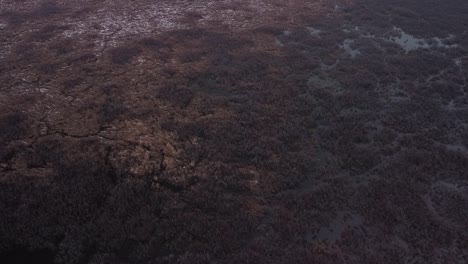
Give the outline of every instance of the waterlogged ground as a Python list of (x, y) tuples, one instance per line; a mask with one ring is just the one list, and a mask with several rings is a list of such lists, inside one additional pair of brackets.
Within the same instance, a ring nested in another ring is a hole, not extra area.
[(134, 0), (24, 1), (0, 0), (0, 245), (1, 257), (10, 260), (28, 251), (31, 259), (54, 259), (58, 263), (468, 263), (468, 63), (468, 2), (463, 0), (370, 0), (324, 1), (235, 0), (215, 1), (205, 0), (167, 1)]

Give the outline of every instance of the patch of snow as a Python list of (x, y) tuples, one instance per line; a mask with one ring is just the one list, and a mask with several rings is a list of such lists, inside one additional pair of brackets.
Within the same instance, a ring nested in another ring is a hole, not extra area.
[[(422, 49), (428, 49), (432, 47), (443, 48), (455, 48), (459, 46), (456, 44), (448, 45), (443, 42), (454, 38), (453, 34), (448, 37), (443, 39), (436, 37), (429, 39), (418, 38), (411, 35), (405, 32), (400, 28), (394, 26), (394, 31), (401, 35), (397, 37), (393, 36), (386, 40), (397, 44), (404, 49), (406, 53), (407, 53), (413, 50)], [(430, 44), (427, 40), (432, 40), (435, 44)]]
[(457, 58), (453, 60), (455, 65), (459, 67), (462, 67), (462, 59), (461, 58)]
[[(457, 44), (447, 44), (447, 41), (453, 40), (455, 36), (451, 34), (445, 38), (436, 37), (428, 38), (418, 38), (412, 35), (405, 32), (400, 28), (395, 26), (393, 28), (390, 32), (396, 33), (398, 34), (389, 37), (385, 37), (377, 36), (368, 32), (361, 32), (360, 27), (356, 26), (353, 29), (345, 28), (341, 30), (346, 33), (356, 32), (360, 32), (360, 36), (357, 38), (363, 38), (371, 40), (382, 40), (386, 42), (390, 42), (396, 44), (402, 48), (407, 53), (414, 50), (421, 49), (442, 48), (447, 49), (456, 48), (460, 46)], [(348, 54), (353, 58), (360, 54), (360, 50), (351, 48), (351, 44), (353, 43), (353, 39), (346, 39), (340, 47), (341, 48), (345, 49)], [(461, 59), (457, 59), (453, 61), (457, 66), (461, 66)]]
[(397, 44), (401, 47), (407, 52), (421, 48), (428, 48), (430, 47), (428, 43), (423, 39), (417, 38), (409, 34), (405, 33), (402, 29), (395, 27), (394, 28), (395, 31), (401, 35), (398, 37), (390, 37), (388, 40)]
[(280, 47), (284, 47), (284, 44), (277, 38), (275, 38), (275, 45), (276, 45)]
[(124, 41), (129, 36), (142, 36), (186, 28), (190, 26), (182, 21), (189, 11), (199, 13), (201, 17), (197, 22), (200, 26), (214, 23), (213, 21), (229, 26), (233, 30), (241, 30), (251, 27), (255, 27), (264, 22), (270, 20), (273, 16), (268, 14), (275, 14), (279, 11), (270, 1), (262, 0), (249, 0), (243, 5), (238, 8), (222, 8), (223, 5), (230, 4), (234, 4), (230, 0), (222, 1), (193, 1), (185, 0), (163, 1), (153, 1), (141, 6), (130, 4), (124, 6), (113, 1), (107, 0), (105, 6), (108, 8), (96, 10), (86, 14), (86, 19), (72, 17), (65, 19), (64, 24), (69, 25), (73, 25), (71, 29), (62, 33), (64, 37), (79, 37), (86, 34), (94, 34), (98, 36), (96, 39), (96, 47), (103, 47), (102, 43), (107, 42), (106, 47), (118, 45), (120, 41)]
[(318, 29), (311, 27), (307, 27), (307, 29), (312, 36), (314, 36), (318, 37), (318, 36), (322, 31), (319, 29)]
[(341, 30), (345, 33), (351, 33), (353, 31), (360, 31), (360, 28), (358, 26), (354, 26), (356, 27), (350, 29), (345, 27), (349, 26), (347, 25), (343, 25), (344, 28)]
[(376, 38), (375, 35), (374, 35), (370, 33), (366, 33), (366, 34), (361, 35), (361, 37), (371, 39), (375, 39)]
[(354, 49), (350, 46), (353, 44), (354, 40), (350, 39), (346, 39), (342, 42), (344, 43), (338, 46), (341, 46), (339, 47), (345, 50), (348, 55), (352, 58), (355, 58), (356, 56), (361, 54), (361, 53), (358, 49)]

